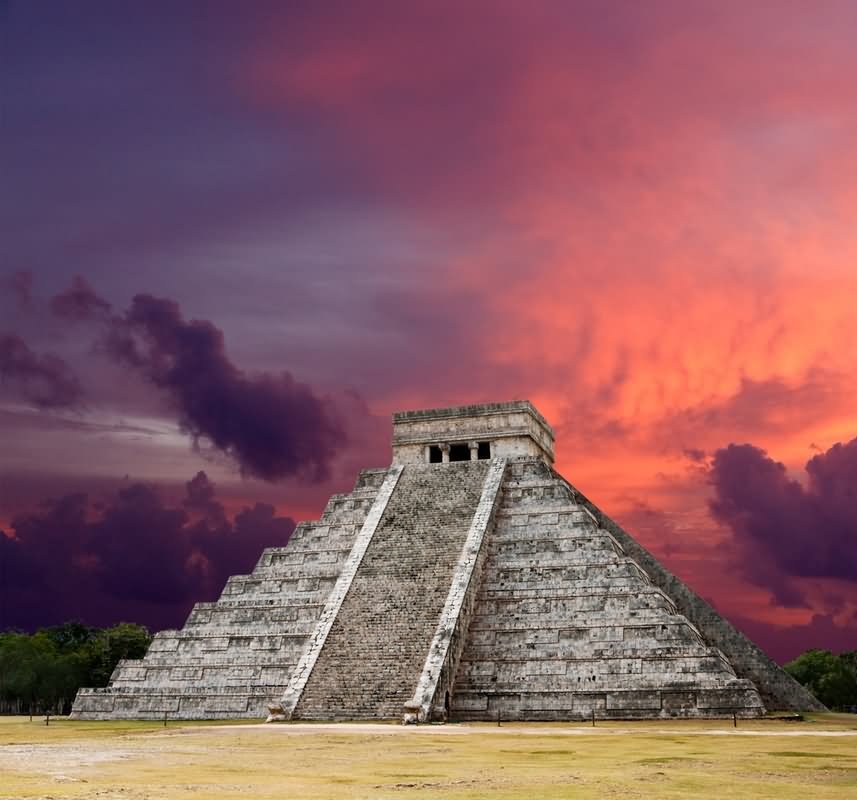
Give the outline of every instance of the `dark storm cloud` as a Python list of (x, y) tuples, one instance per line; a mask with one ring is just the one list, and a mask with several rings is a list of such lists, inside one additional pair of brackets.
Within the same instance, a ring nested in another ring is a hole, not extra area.
[(12, 334), (0, 334), (0, 390), (5, 385), (33, 406), (44, 409), (53, 409), (78, 406), (84, 392), (79, 381), (62, 358), (50, 353), (38, 354), (33, 351), (20, 336)]
[(288, 372), (247, 374), (235, 366), (226, 355), (223, 333), (208, 320), (184, 320), (178, 305), (170, 300), (137, 294), (125, 315), (111, 319), (105, 342), (107, 352), (119, 362), (135, 370), (168, 395), (177, 410), (180, 423), (196, 441), (203, 436), (220, 449), (234, 457), (246, 474), (269, 480), (295, 475), (318, 481), (327, 478), (330, 462), (346, 437), (329, 403), (315, 394), (311, 387), (294, 379)]
[(857, 583), (857, 438), (845, 444), (838, 444), (812, 458), (806, 465), (808, 480), (806, 487), (788, 477), (785, 466), (769, 457), (766, 452), (749, 444), (732, 444), (714, 454), (710, 476), (716, 495), (709, 505), (712, 515), (731, 529), (745, 556), (743, 560), (749, 579), (771, 590), (777, 601), (785, 605), (801, 605), (805, 602), (791, 578), (834, 578)]
[(57, 317), (81, 321), (106, 318), (110, 311), (111, 306), (109, 302), (98, 296), (88, 282), (81, 276), (74, 277), (71, 287), (53, 297), (51, 301), (51, 310)]
[(297, 380), (288, 372), (249, 374), (238, 368), (226, 354), (223, 332), (208, 320), (185, 320), (177, 302), (144, 294), (134, 296), (131, 306), (122, 314), (110, 314), (111, 304), (97, 293), (84, 278), (77, 276), (69, 288), (53, 297), (49, 306), (56, 317), (72, 321), (94, 321), (101, 326), (96, 347), (120, 365), (133, 370), (165, 394), (177, 412), (179, 423), (197, 444), (202, 437), (236, 460), (244, 474), (268, 480), (295, 476), (318, 483), (328, 478), (331, 462), (348, 439), (332, 402), (318, 396), (310, 386)]
[(225, 516), (224, 508), (215, 498), (215, 491), (213, 485), (205, 473), (201, 471), (190, 481), (186, 485), (186, 497), (183, 506), (191, 513), (201, 514), (207, 520), (221, 523)]
[(1, 627), (17, 626), (29, 629), (78, 617), (91, 624), (105, 625), (129, 619), (156, 628), (181, 625), (193, 601), (215, 600), (228, 575), (250, 572), (264, 547), (284, 545), (294, 527), (293, 519), (277, 516), (273, 507), (259, 503), (238, 513), (230, 522), (204, 472), (187, 484), (187, 499), (182, 507), (167, 507), (153, 488), (138, 483), (119, 490), (107, 505), (92, 504), (86, 494), (73, 494), (45, 503), (41, 509), (15, 518), (10, 526), (14, 538), (0, 534), (0, 572), (3, 578)]

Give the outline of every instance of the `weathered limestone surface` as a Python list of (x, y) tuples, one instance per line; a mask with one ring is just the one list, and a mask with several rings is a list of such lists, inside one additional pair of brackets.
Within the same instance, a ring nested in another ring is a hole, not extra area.
[(554, 433), (549, 424), (528, 400), (414, 411), (399, 412), (393, 415), (393, 463), (424, 463), (426, 459), (426, 446), (437, 442), (454, 443), (465, 443), (475, 440), (488, 440), (491, 444), (491, 456), (496, 457), (540, 457), (552, 465), (553, 457)]
[(159, 632), (144, 660), (119, 662), (108, 688), (80, 690), (72, 714), (78, 718), (263, 718), (270, 706), (273, 719), (437, 719), (507, 719), (534, 720), (754, 715), (770, 709), (812, 710), (824, 707), (553, 469), (553, 431), (527, 400), (394, 414), (393, 464), (389, 469), (363, 471), (352, 493), (332, 497), (320, 521), (298, 525), (286, 547), (265, 549), (252, 574), (231, 577), (217, 603), (198, 603), (182, 630)]
[(298, 663), (292, 673), (281, 702), (270, 704), (268, 721), (282, 721), (290, 719), (341, 608), (384, 513), (402, 472), (402, 466), (396, 466), (388, 471), (372, 507), (367, 515), (335, 585), (328, 596), (324, 609)]
[(351, 494), (332, 496), (320, 521), (298, 524), (285, 547), (265, 549), (252, 574), (231, 577), (217, 602), (196, 604), (182, 630), (158, 632), (144, 659), (120, 661), (106, 689), (81, 689), (75, 701), (72, 717), (80, 719), (105, 719), (110, 718), (161, 719), (166, 713), (171, 719), (262, 718), (267, 714), (267, 704), (281, 696), (313, 630), (357, 534), (385, 476), (386, 470), (364, 470)]
[(678, 611), (690, 620), (710, 643), (720, 649), (738, 674), (754, 683), (767, 707), (772, 710), (825, 711), (825, 707), (806, 688), (796, 681), (750, 640), (741, 633), (685, 584), (666, 569), (642, 546), (614, 521), (608, 517), (568, 483), (579, 503), (593, 514), (601, 526), (612, 534), (628, 555), (640, 565), (654, 585), (663, 590), (674, 602)]
[(403, 721), (409, 723), (430, 721), (435, 718), (446, 722), (452, 684), (465, 643), (465, 639), (474, 610), (487, 550), (486, 537), (493, 526), (501, 495), (501, 489), (506, 468), (506, 459), (493, 459), (483, 486), (482, 493), (462, 550), (452, 575), (451, 585), (413, 697), (403, 708)]
[(612, 535), (597, 524), (593, 516), (576, 502), (571, 489), (540, 460), (523, 460), (509, 465), (502, 503), (490, 543), (480, 592), (454, 686), (452, 706), (453, 719), (484, 719), (495, 718), (541, 720), (584, 718), (590, 716), (623, 718), (673, 716), (757, 715), (763, 712), (763, 704), (752, 682), (738, 678), (721, 651), (707, 645), (697, 630), (627, 554)]
[(404, 705), (413, 696), (448, 593), (450, 582), (479, 501), (490, 461), (474, 461), (444, 464), (410, 464), (406, 465), (295, 709), (293, 719), (335, 719), (400, 718)]

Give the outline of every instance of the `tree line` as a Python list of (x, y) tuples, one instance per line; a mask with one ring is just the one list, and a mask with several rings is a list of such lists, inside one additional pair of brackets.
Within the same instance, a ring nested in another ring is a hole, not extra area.
[(800, 683), (806, 687), (826, 706), (832, 710), (847, 711), (857, 711), (857, 651), (845, 652), (838, 655), (826, 650), (813, 649), (806, 652), (784, 666), (785, 670)]
[(0, 633), (0, 714), (69, 714), (77, 691), (81, 686), (105, 687), (118, 661), (124, 658), (143, 658), (152, 639), (146, 627), (124, 622), (105, 629), (87, 626), (79, 622), (69, 622), (62, 625), (40, 629), (34, 634), (15, 632)]

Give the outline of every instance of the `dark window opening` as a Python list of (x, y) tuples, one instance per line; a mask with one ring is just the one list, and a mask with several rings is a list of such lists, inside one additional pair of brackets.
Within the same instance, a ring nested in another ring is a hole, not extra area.
[(491, 451), (490, 442), (478, 442), (478, 459), (491, 459)]
[(450, 446), (449, 459), (451, 462), (464, 461), (470, 461), (470, 450), (467, 444), (454, 444)]
[(429, 446), (429, 463), (442, 463), (442, 453), (440, 447), (436, 445)]

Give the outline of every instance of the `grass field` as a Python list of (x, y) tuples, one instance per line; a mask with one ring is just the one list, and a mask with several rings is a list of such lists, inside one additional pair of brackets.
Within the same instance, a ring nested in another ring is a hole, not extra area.
[(764, 798), (812, 800), (857, 798), (857, 715), (816, 715), (804, 722), (753, 721), (697, 722), (601, 723), (594, 729), (585, 725), (455, 725), (408, 728), (392, 725), (261, 725), (196, 723), (85, 723), (53, 718), (46, 728), (43, 718), (0, 718), (0, 798), (87, 798), (135, 800), (146, 798), (409, 798), (668, 798)]

